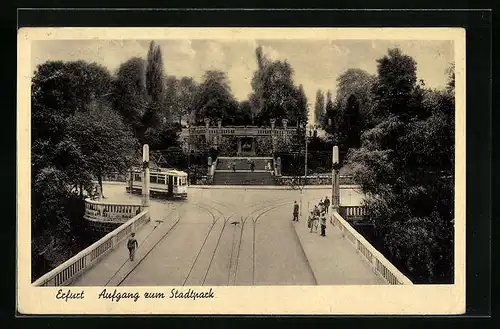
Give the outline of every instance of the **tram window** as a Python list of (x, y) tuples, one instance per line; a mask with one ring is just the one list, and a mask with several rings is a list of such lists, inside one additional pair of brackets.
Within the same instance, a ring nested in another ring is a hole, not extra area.
[(150, 182), (153, 183), (157, 183), (157, 178), (158, 178), (156, 174), (151, 174), (150, 177)]
[(157, 183), (160, 184), (165, 184), (165, 175), (158, 175)]
[(135, 173), (135, 175), (134, 180), (140, 182), (141, 180), (141, 174), (137, 173)]
[(177, 177), (174, 177), (173, 185), (177, 185)]

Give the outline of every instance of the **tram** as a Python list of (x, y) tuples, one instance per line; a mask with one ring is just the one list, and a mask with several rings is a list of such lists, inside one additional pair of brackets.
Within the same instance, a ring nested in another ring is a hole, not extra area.
[[(150, 196), (154, 196), (178, 198), (184, 199), (187, 198), (187, 173), (172, 169), (158, 168), (160, 169), (150, 169)], [(142, 193), (142, 177), (143, 173), (141, 169), (133, 169), (127, 180), (127, 185), (126, 189), (128, 193)]]

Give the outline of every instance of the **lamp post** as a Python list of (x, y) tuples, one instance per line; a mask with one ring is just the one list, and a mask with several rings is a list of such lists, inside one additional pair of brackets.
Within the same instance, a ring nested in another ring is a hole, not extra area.
[(149, 148), (148, 144), (144, 144), (143, 147), (143, 169), (142, 192), (142, 204), (143, 210), (149, 209), (150, 201), (149, 199), (150, 195), (150, 190), (149, 192), (150, 186), (150, 181), (149, 158)]
[[(311, 129), (310, 125), (309, 127), (309, 131), (306, 127), (306, 125), (304, 125), (305, 141), (305, 162), (304, 173), (305, 171), (304, 178), (304, 185), (308, 184), (307, 183), (307, 179), (308, 171), (307, 167), (308, 161), (308, 149), (309, 137), (311, 137), (312, 132)], [(309, 132), (309, 136), (307, 135)]]
[(332, 152), (332, 205), (333, 211), (338, 211), (340, 204), (340, 193), (339, 189), (338, 170), (337, 170), (339, 162), (339, 155), (338, 146), (334, 146)]

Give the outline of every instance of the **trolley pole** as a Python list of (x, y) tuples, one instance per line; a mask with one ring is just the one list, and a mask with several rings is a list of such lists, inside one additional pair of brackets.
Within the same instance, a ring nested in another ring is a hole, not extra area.
[(143, 211), (149, 209), (150, 201), (149, 194), (150, 196), (150, 182), (149, 159), (149, 148), (148, 144), (144, 144), (143, 147), (143, 163), (142, 196), (142, 203)]
[(334, 146), (333, 148), (332, 157), (332, 210), (338, 212), (340, 204), (340, 192), (338, 176), (338, 172), (337, 168), (339, 163), (339, 157), (338, 146)]

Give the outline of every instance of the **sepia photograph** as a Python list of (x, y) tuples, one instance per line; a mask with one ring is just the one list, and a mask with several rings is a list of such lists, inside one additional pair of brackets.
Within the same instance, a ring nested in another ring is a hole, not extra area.
[[(449, 312), (464, 310), (465, 240), (464, 181), (457, 195), (457, 166), (465, 167), (465, 84), (464, 31), (457, 29), (387, 29), (319, 29), (186, 29), (164, 28), (158, 29), (61, 29), (26, 29), (21, 63), (24, 86), (18, 100), (27, 106), (18, 108), (20, 139), (18, 162), (24, 162), (18, 199), (27, 216), (19, 217), (18, 298), (40, 311), (26, 291), (45, 291), (58, 312), (84, 301), (89, 310), (96, 304), (113, 313), (119, 308), (148, 310), (154, 300), (168, 300), (171, 313), (173, 301), (196, 302), (196, 312), (218, 299), (243, 314), (261, 305), (267, 313), (280, 294), (306, 293), (303, 301), (298, 294), (284, 312), (301, 312), (297, 303), (316, 303), (308, 295), (323, 301), (325, 289), (357, 289), (355, 300), (377, 303), (393, 292), (409, 297), (402, 289), (419, 289), (421, 305), (408, 313), (424, 308), (433, 294), (454, 299)], [(348, 291), (332, 290), (336, 305), (343, 304), (340, 294)], [(256, 287), (261, 298), (242, 297)], [(81, 314), (82, 305), (73, 308)]]

